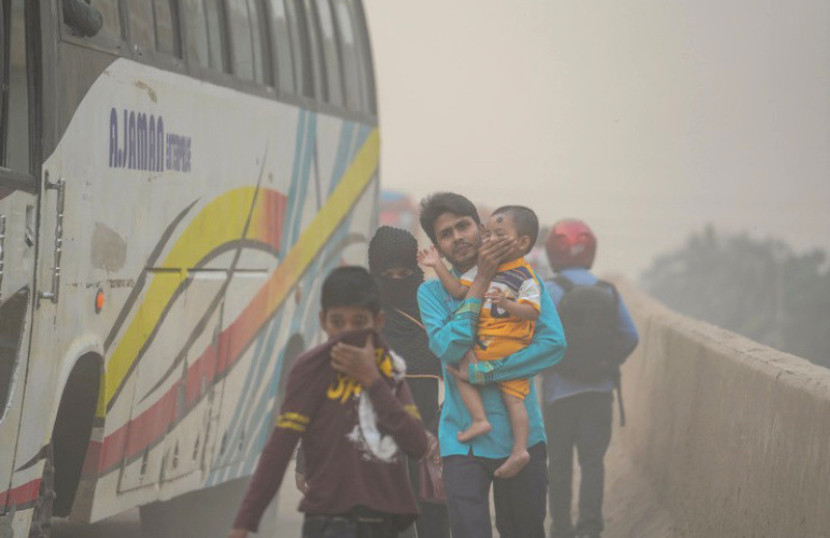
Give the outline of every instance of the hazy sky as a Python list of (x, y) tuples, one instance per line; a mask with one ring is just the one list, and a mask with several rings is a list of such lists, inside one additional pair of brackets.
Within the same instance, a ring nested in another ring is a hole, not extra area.
[(572, 215), (587, 220), (599, 237), (598, 270), (619, 270), (635, 277), (659, 253), (678, 246), (688, 234), (711, 222), (722, 229), (782, 238), (800, 250), (815, 247), (830, 250), (830, 2), (823, 0), (588, 0), (420, 0), (416, 2), (364, 0), (373, 41), (382, 133), (382, 182), (386, 188), (408, 191), (418, 197), (435, 190), (454, 189), (483, 204), (521, 203), (533, 207), (544, 223)]

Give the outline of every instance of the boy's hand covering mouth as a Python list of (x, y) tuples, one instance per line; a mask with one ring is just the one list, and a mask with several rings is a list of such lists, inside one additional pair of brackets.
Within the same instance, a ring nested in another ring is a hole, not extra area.
[(369, 333), (363, 346), (353, 346), (342, 341), (333, 345), (330, 352), (332, 366), (335, 371), (348, 375), (365, 387), (369, 387), (381, 377), (377, 365), (374, 333)]

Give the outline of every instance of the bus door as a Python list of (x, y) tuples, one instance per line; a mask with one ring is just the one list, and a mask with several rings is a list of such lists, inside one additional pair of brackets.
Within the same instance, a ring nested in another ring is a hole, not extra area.
[(37, 495), (36, 484), (12, 483), (15, 468), (26, 462), (15, 462), (27, 370), (29, 339), (34, 301), (35, 246), (37, 207), (37, 180), (32, 174), (33, 164), (31, 147), (34, 137), (31, 110), (30, 72), (25, 11), (29, 11), (24, 0), (3, 0), (0, 10), (0, 123), (0, 448), (0, 514), (5, 513), (11, 506), (28, 503), (31, 490)]

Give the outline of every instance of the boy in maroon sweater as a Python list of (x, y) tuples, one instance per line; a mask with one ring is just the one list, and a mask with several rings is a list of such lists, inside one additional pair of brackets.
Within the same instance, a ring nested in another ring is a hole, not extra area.
[(305, 514), (302, 538), (393, 538), (416, 518), (418, 510), (410, 485), (403, 453), (418, 460), (428, 451), (428, 441), (404, 377), (404, 362), (389, 351), (377, 334), (384, 322), (377, 286), (367, 270), (349, 265), (333, 270), (323, 283), (320, 322), (330, 340), (298, 357), (290, 372), (286, 392), (274, 432), (264, 449), (228, 538), (245, 538), (249, 531), (256, 532), (262, 514), (278, 489), (296, 444), (301, 439), (306, 466), (307, 492), (299, 507)]

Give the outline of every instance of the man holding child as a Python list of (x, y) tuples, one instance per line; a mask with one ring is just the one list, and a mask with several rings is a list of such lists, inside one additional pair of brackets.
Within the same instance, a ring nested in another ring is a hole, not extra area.
[[(439, 252), (452, 266), (452, 276), (464, 285), (464, 293), (447, 291), (454, 285), (450, 279), (426, 281), (419, 289), (418, 300), (422, 319), (427, 331), (430, 347), (451, 377), (445, 376), (445, 399), (439, 427), (439, 443), (444, 466), (444, 478), (453, 538), (486, 538), (492, 536), (489, 506), (489, 488), (493, 484), (497, 527), (502, 538), (543, 538), (547, 487), (546, 440), (544, 426), (533, 383), (518, 392), (502, 388), (500, 384), (514, 380), (527, 380), (559, 361), (564, 354), (565, 344), (561, 323), (549, 295), (531, 272), (521, 278), (505, 273), (525, 265), (520, 260), (533, 243), (538, 227), (529, 230), (521, 223), (528, 208), (497, 210), (484, 231), (476, 209), (468, 199), (455, 193), (436, 193), (421, 202), (420, 224)], [(486, 333), (486, 318), (507, 318), (511, 316), (524, 323), (518, 343), (504, 348), (499, 340), (514, 334), (512, 329)], [(514, 316), (505, 300), (521, 298), (522, 287), (533, 288), (532, 279), (538, 287), (531, 300), (515, 301), (539, 311), (536, 315)], [(480, 401), (487, 426), (473, 428), (473, 415), (466, 406), (475, 399)], [(462, 397), (464, 380), (475, 386), (478, 393), (475, 398)], [(489, 345), (507, 350), (503, 356), (482, 356)], [(473, 361), (466, 357), (471, 350), (483, 360)], [(515, 280), (512, 297), (500, 297), (511, 292), (510, 280)], [(479, 322), (483, 308), (490, 312)], [(482, 231), (489, 232), (486, 242), (482, 240)], [(513, 432), (516, 427), (520, 435), (517, 443)], [(517, 401), (521, 408), (518, 412), (512, 407)], [(522, 431), (522, 419), (527, 429)]]

